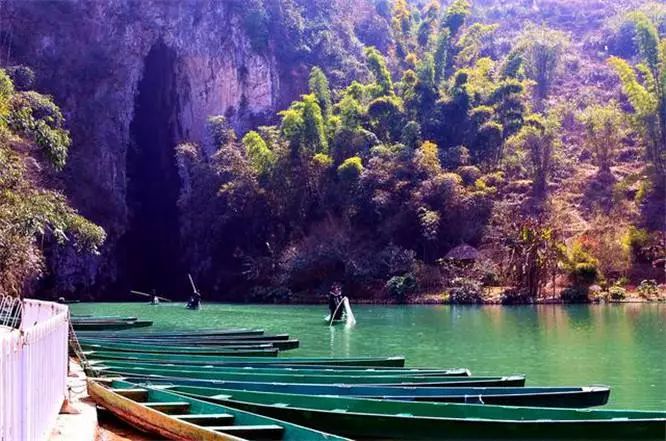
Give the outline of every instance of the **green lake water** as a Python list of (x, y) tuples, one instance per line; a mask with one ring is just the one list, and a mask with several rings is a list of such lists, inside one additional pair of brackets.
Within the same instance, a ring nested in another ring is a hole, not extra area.
[(345, 328), (343, 324), (330, 329), (324, 322), (327, 306), (205, 304), (201, 311), (187, 311), (182, 304), (162, 304), (157, 306), (135, 303), (88, 303), (72, 305), (73, 314), (122, 315), (154, 320), (154, 327), (141, 330), (249, 327), (265, 329), (269, 333), (286, 332), (301, 341), (301, 348), (284, 354), (296, 356), (373, 356), (404, 355), (409, 366), (438, 367), (467, 367), (475, 374), (526, 374), (528, 385), (538, 386), (607, 384), (613, 388), (609, 407), (666, 410), (666, 304), (588, 305), (572, 306), (550, 305), (512, 307), (490, 306), (392, 306), (360, 305), (353, 308), (358, 323), (353, 328)]

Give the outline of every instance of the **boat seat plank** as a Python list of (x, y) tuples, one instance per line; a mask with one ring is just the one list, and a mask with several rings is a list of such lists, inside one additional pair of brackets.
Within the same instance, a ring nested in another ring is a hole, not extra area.
[(193, 414), (171, 415), (174, 418), (194, 424), (203, 426), (216, 425), (218, 426), (221, 425), (233, 424), (234, 419), (235, 419), (234, 415), (223, 413), (218, 414)]
[(129, 399), (136, 401), (145, 401), (148, 397), (148, 392), (146, 389), (136, 388), (131, 389), (111, 389), (111, 391)]
[(161, 412), (169, 414), (178, 413), (185, 413), (189, 410), (190, 406), (190, 402), (145, 402), (141, 404), (152, 409), (157, 410)]
[(222, 432), (250, 440), (277, 440), (282, 439), (284, 430), (282, 426), (276, 425), (235, 425), (233, 426), (210, 426), (205, 428), (218, 432)]

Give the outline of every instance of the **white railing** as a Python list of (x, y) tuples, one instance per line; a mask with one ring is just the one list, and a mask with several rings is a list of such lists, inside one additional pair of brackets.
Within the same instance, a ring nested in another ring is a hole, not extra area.
[(19, 330), (0, 327), (0, 441), (42, 441), (48, 439), (67, 393), (68, 341), (69, 320), (67, 306), (54, 303), (35, 300), (24, 300)]

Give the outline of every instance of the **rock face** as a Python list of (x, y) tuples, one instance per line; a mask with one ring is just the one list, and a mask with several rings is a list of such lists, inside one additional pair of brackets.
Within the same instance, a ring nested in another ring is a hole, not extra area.
[(155, 93), (163, 108), (159, 111), (169, 145), (161, 146), (167, 153), (156, 159), (157, 175), (173, 175), (173, 148), (178, 141), (189, 140), (206, 145), (206, 121), (209, 115), (224, 115), (237, 130), (265, 120), (283, 103), (291, 99), (280, 94), (280, 70), (270, 48), (260, 53), (255, 53), (229, 1), (206, 1), (108, 0), (101, 2), (57, 1), (26, 2), (9, 0), (1, 3), (0, 40), (3, 55), (0, 64), (27, 64), (37, 72), (37, 89), (53, 96), (65, 114), (74, 140), (63, 184), (65, 191), (82, 213), (106, 229), (109, 239), (102, 256), (77, 257), (71, 250), (53, 250), (52, 261), (63, 268), (55, 268), (54, 288), (65, 290), (109, 286), (123, 270), (119, 241), (130, 228), (132, 210), (129, 201), (128, 159), (132, 148), (142, 148), (132, 132), (133, 121), (141, 109), (136, 106), (149, 53), (153, 61), (151, 77), (145, 84), (157, 82), (165, 89)]

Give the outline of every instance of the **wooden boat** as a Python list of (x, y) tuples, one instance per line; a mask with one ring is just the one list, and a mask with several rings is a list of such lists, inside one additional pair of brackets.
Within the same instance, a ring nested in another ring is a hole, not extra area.
[(262, 366), (267, 364), (285, 366), (298, 366), (307, 365), (312, 366), (359, 367), (394, 367), (399, 368), (404, 367), (405, 361), (404, 357), (356, 357), (350, 358), (304, 357), (287, 357), (275, 358), (220, 356), (169, 354), (93, 350), (83, 352), (86, 357), (94, 359), (119, 360), (135, 360), (144, 362), (148, 361), (157, 363), (182, 364), (192, 364), (234, 366)]
[[(210, 350), (214, 352), (220, 350), (224, 351), (274, 348), (273, 344), (261, 342), (255, 343), (240, 343), (232, 345), (208, 345), (192, 346), (188, 345), (178, 346), (179, 345), (171, 346), (164, 346), (157, 343), (149, 344), (151, 343), (144, 343), (140, 345), (147, 345), (152, 347), (156, 346), (159, 348), (165, 348), (166, 353), (173, 352), (180, 348), (187, 350), (191, 348), (206, 350)], [(107, 347), (109, 343), (96, 339), (79, 339), (79, 342), (82, 347)]]
[(148, 378), (152, 376), (171, 378), (195, 378), (217, 380), (254, 382), (269, 382), (319, 384), (364, 384), (393, 385), (422, 387), (431, 386), (443, 386), (451, 384), (470, 386), (489, 386), (507, 387), (511, 386), (522, 387), (525, 382), (525, 376), (500, 377), (502, 376), (464, 377), (443, 376), (439, 377), (396, 375), (359, 376), (343, 375), (323, 375), (277, 374), (266, 374), (251, 372), (229, 372), (222, 370), (208, 369), (189, 370), (166, 366), (157, 366), (149, 368), (141, 367), (128, 367), (96, 365), (90, 368), (97, 372), (109, 373), (132, 376), (144, 376)]
[(105, 360), (91, 361), (92, 366), (102, 365), (108, 367), (118, 368), (135, 367), (150, 370), (154, 368), (162, 366), (166, 368), (183, 369), (192, 371), (215, 372), (274, 374), (303, 375), (327, 375), (370, 376), (393, 375), (418, 376), (446, 376), (467, 377), (471, 375), (468, 369), (443, 369), (435, 371), (427, 370), (408, 369), (400, 370), (383, 370), (363, 368), (359, 369), (353, 369), (337, 370), (333, 368), (329, 369), (310, 369), (306, 366), (300, 367), (282, 367), (270, 365), (262, 367), (245, 366), (239, 367), (219, 367), (195, 365), (170, 365), (166, 364), (158, 365), (133, 361)]
[(210, 394), (221, 389), (228, 389), (261, 392), (320, 396), (325, 395), (405, 401), (418, 401), (525, 406), (581, 408), (606, 405), (611, 391), (607, 386), (576, 387), (460, 387), (456, 388), (446, 387), (389, 387), (370, 385), (321, 385), (290, 383), (260, 383), (182, 379), (176, 381), (152, 378), (150, 383), (177, 386), (193, 386), (204, 389), (210, 389), (205, 394)]
[(209, 391), (182, 386), (175, 389), (178, 393), (281, 419), (353, 438), (427, 440), (634, 440), (642, 439), (663, 440), (666, 429), (666, 412), (577, 409), (563, 409), (466, 404), (413, 402), (351, 398), (336, 396), (315, 396), (228, 390)]
[(195, 347), (206, 346), (231, 346), (266, 345), (277, 348), (283, 351), (299, 348), (299, 341), (295, 339), (277, 340), (272, 340), (268, 339), (262, 340), (238, 340), (210, 338), (194, 339), (176, 339), (172, 338), (160, 339), (125, 339), (115, 338), (111, 339), (94, 337), (81, 337), (78, 341), (89, 343), (97, 343), (101, 344), (110, 343), (135, 344), (152, 344), (164, 346), (173, 345), (182, 345)]
[(85, 315), (81, 315), (79, 316), (75, 315), (71, 315), (72, 322), (88, 322), (105, 321), (114, 320), (127, 321), (129, 322), (138, 320), (138, 317), (130, 316), (129, 317), (123, 316), (111, 315), (107, 316)]
[(177, 346), (161, 346), (147, 343), (138, 345), (132, 344), (110, 343), (86, 343), (82, 342), (81, 347), (85, 349), (92, 349), (108, 351), (138, 352), (168, 354), (188, 354), (211, 355), (223, 356), (227, 355), (232, 356), (277, 356), (278, 349), (270, 347), (270, 348), (253, 347), (234, 349), (223, 347), (199, 347)]
[(264, 334), (256, 335), (201, 335), (194, 333), (187, 335), (182, 335), (174, 336), (166, 334), (142, 332), (131, 332), (102, 333), (93, 333), (80, 335), (81, 337), (88, 338), (98, 338), (111, 341), (151, 341), (155, 340), (174, 341), (193, 341), (197, 342), (206, 341), (263, 341), (267, 340), (272, 341), (280, 341), (289, 340), (289, 334), (282, 334), (268, 335)]
[(153, 322), (149, 320), (137, 320), (133, 321), (115, 320), (100, 320), (96, 321), (93, 320), (89, 321), (71, 322), (75, 331), (96, 330), (96, 331), (107, 330), (114, 330), (129, 329), (152, 326)]
[(240, 441), (249, 439), (292, 440), (317, 440), (343, 441), (343, 438), (293, 424), (227, 407), (146, 387), (140, 389), (129, 383), (115, 381), (104, 384), (98, 381), (88, 380), (88, 391), (93, 400), (99, 405), (107, 409), (121, 419), (138, 428), (172, 440), (189, 441)]
[[(143, 338), (162, 338), (163, 336), (176, 337), (187, 337), (196, 336), (200, 337), (205, 336), (230, 336), (246, 338), (248, 336), (263, 336), (264, 331), (259, 329), (236, 328), (238, 329), (213, 329), (172, 331), (146, 332), (127, 332), (105, 333), (103, 335), (108, 338), (119, 336), (135, 336)], [(82, 337), (87, 336), (98, 336), (102, 334), (97, 332), (89, 333), (82, 332), (77, 334)]]

